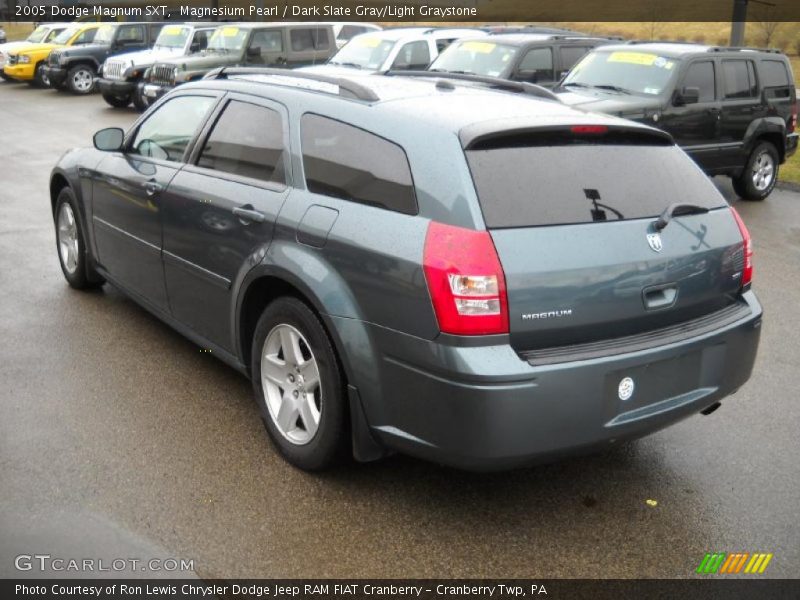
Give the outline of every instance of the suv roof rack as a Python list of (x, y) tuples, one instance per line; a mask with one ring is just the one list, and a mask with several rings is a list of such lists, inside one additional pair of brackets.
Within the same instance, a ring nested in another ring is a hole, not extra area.
[[(550, 100), (561, 101), (555, 93), (541, 86), (531, 83), (514, 81), (492, 77), (459, 73), (452, 73), (441, 71), (417, 71), (413, 70), (405, 71), (389, 71), (381, 73), (387, 76), (403, 76), (440, 79), (444, 83), (448, 80), (452, 80), (484, 84), (498, 88), (522, 93)], [(441, 86), (437, 83), (438, 87), (447, 87)]]
[(783, 52), (777, 48), (764, 48), (752, 47), (730, 46), (714, 46), (710, 48), (709, 47), (708, 52), (740, 51), (752, 51), (781, 54)]
[(380, 100), (379, 96), (371, 89), (359, 83), (343, 78), (314, 73), (302, 72), (286, 69), (251, 67), (220, 67), (207, 73), (202, 79), (226, 79), (231, 76), (250, 75), (264, 75), (303, 80), (309, 80), (338, 86), (340, 96), (350, 96), (368, 102), (376, 102)]

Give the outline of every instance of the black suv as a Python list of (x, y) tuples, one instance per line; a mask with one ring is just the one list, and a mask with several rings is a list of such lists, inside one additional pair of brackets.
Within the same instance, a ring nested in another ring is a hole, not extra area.
[[(267, 429), (279, 451), (295, 465), (320, 469), (347, 448), (364, 461), (397, 450), (453, 465), (484, 469), (514, 466), (645, 435), (698, 412), (710, 412), (749, 379), (758, 347), (762, 310), (752, 289), (752, 242), (742, 221), (709, 180), (664, 132), (630, 121), (572, 109), (555, 100), (486, 89), (446, 75), (388, 77), (356, 73), (345, 79), (279, 69), (221, 68), (166, 95), (126, 132), (111, 128), (95, 134), (95, 147), (65, 153), (51, 174), (50, 189), (58, 253), (66, 280), (75, 288), (97, 287), (108, 281), (207, 350), (250, 377)], [(505, 82), (507, 88), (533, 92), (531, 83)]]
[(153, 46), (161, 29), (167, 23), (161, 22), (104, 23), (98, 30), (92, 44), (54, 50), (49, 55), (43, 72), (53, 88), (60, 89), (66, 88), (74, 94), (88, 94), (94, 91), (100, 67), (107, 58), (114, 55), (147, 49)]
[(670, 133), (709, 175), (730, 175), (736, 193), (745, 200), (761, 200), (769, 195), (777, 180), (779, 167), (797, 148), (797, 102), (794, 79), (788, 58), (777, 50), (719, 47), (679, 43), (630, 43), (598, 48), (574, 67), (556, 90), (563, 102), (578, 107), (620, 116), (656, 126)]
[(444, 50), (430, 66), (428, 70), (456, 73), (460, 73), (528, 82), (551, 88), (577, 61), (594, 48), (615, 41), (608, 38), (589, 37), (578, 34), (573, 35), (530, 33), (496, 33), (486, 37), (456, 41)]

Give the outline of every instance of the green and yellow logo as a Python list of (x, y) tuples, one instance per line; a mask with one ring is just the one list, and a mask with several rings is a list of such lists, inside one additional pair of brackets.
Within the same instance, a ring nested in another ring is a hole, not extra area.
[(697, 566), (696, 572), (700, 574), (737, 574), (741, 573), (750, 574), (763, 574), (769, 563), (773, 557), (773, 553), (731, 553), (719, 552), (717, 553), (706, 553), (698, 568)]

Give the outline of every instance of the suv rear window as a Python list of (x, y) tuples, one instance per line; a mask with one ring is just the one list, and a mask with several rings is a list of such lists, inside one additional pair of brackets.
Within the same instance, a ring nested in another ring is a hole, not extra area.
[(487, 227), (492, 228), (505, 228), (584, 223), (657, 217), (670, 203), (684, 201), (710, 208), (725, 206), (725, 201), (707, 177), (676, 145), (602, 145), (581, 142), (558, 145), (518, 145), (465, 151)]
[(302, 155), (307, 188), (311, 192), (384, 208), (406, 214), (417, 214), (418, 210), (408, 159), (401, 147), (385, 139), (358, 128), (330, 119), (307, 113), (301, 120)]

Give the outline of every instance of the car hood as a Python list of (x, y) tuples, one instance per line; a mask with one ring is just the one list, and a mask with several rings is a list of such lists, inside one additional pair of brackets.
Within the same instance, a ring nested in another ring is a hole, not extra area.
[(656, 97), (651, 98), (637, 95), (622, 94), (617, 92), (598, 90), (581, 90), (580, 92), (564, 91), (564, 87), (555, 92), (561, 101), (568, 106), (613, 115), (623, 116), (633, 113), (641, 113), (647, 110), (660, 108), (662, 102), (660, 98)]
[(60, 45), (50, 43), (40, 44), (29, 44), (24, 47), (12, 51), (17, 54), (23, 53), (27, 54), (29, 53), (31, 54), (51, 51), (53, 49), (61, 47)]
[(28, 46), (38, 45), (31, 42), (23, 41), (14, 41), (16, 42), (11, 42), (0, 44), (0, 54), (6, 54), (13, 50), (19, 50), (23, 49)]
[(148, 66), (158, 61), (159, 62), (175, 57), (180, 57), (184, 56), (184, 48), (179, 48), (153, 47), (155, 48), (117, 55), (108, 59), (110, 60), (128, 63), (132, 61), (134, 66)]

